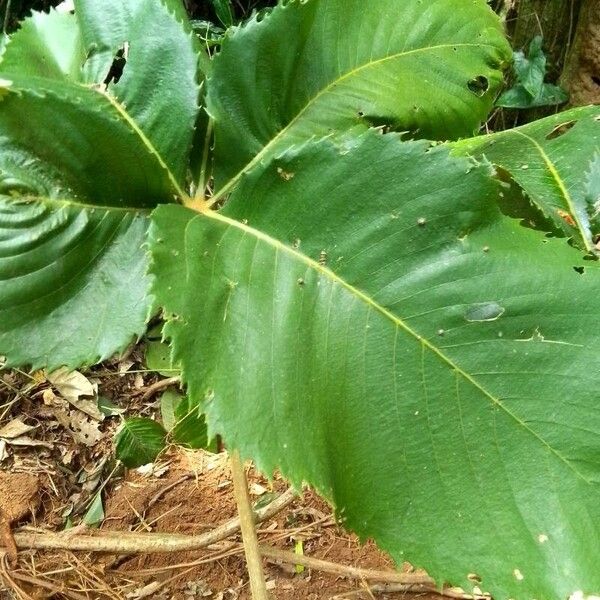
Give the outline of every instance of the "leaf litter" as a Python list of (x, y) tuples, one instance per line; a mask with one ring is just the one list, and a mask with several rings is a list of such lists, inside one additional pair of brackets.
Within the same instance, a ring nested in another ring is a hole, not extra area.
[[(109, 361), (87, 371), (74, 373), (29, 374), (6, 371), (0, 373), (0, 406), (11, 406), (0, 420), (0, 507), (10, 511), (10, 523), (14, 531), (34, 527), (74, 536), (93, 527), (108, 532), (163, 532), (201, 535), (237, 514), (226, 453), (215, 454), (170, 447), (151, 464), (127, 471), (114, 460), (113, 437), (123, 417), (139, 416), (160, 417), (161, 398), (142, 399), (141, 391), (158, 382), (157, 374), (145, 372), (143, 348), (134, 347), (126, 358)], [(200, 551), (153, 555), (117, 556), (55, 550), (20, 551), (17, 564), (7, 572), (0, 567), (0, 599), (17, 597), (52, 598), (191, 600), (202, 597), (217, 600), (250, 600), (240, 535), (236, 535), (221, 543)], [(370, 541), (363, 545), (352, 535), (339, 528), (329, 506), (308, 490), (288, 508), (257, 527), (261, 543), (285, 550), (346, 565), (382, 570), (392, 569), (391, 560)], [(271, 595), (279, 600), (364, 599), (401, 597), (382, 586), (373, 586), (295, 565), (265, 561), (265, 574)], [(256, 505), (268, 504), (289, 486), (278, 475), (270, 482), (250, 468), (248, 473), (250, 496)]]

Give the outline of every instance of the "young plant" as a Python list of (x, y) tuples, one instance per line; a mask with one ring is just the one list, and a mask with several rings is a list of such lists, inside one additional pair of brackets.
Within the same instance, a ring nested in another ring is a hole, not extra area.
[[(76, 14), (33, 15), (9, 41), (0, 64), (0, 167), (3, 197), (0, 206), (0, 350), (9, 365), (72, 367), (104, 359), (142, 333), (148, 316), (162, 308), (175, 362), (180, 363), (189, 401), (205, 410), (209, 429), (268, 474), (277, 468), (296, 486), (307, 481), (332, 503), (344, 524), (364, 538), (371, 537), (395, 559), (423, 567), (439, 582), (490, 591), (496, 598), (565, 599), (574, 593), (600, 593), (600, 413), (597, 409), (600, 355), (594, 350), (600, 323), (596, 225), (600, 107), (575, 109), (514, 130), (472, 137), (489, 113), (512, 54), (498, 20), (483, 0), (315, 0), (282, 2), (269, 14), (228, 30), (212, 61), (198, 48), (177, 0), (75, 0)], [(121, 74), (110, 70), (116, 57), (125, 64)]]
[(543, 106), (548, 106), (564, 104), (569, 98), (567, 93), (558, 86), (544, 82), (546, 75), (546, 57), (542, 48), (543, 37), (537, 35), (530, 43), (527, 57), (521, 50), (513, 53), (513, 69), (516, 82), (514, 86), (502, 94), (495, 104), (500, 107), (524, 109)]

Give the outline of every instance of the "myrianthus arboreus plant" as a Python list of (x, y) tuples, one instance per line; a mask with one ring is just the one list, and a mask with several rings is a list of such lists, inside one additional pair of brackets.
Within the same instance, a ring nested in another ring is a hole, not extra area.
[(499, 21), (483, 0), (314, 0), (282, 2), (268, 14), (228, 29), (213, 57), (197, 43), (178, 0), (75, 0), (75, 11), (33, 15), (6, 41), (0, 64), (0, 346), (7, 366), (74, 367), (104, 360), (142, 334), (149, 317), (160, 310), (189, 395), (206, 412), (209, 429), (268, 474), (277, 469), (295, 485), (310, 484), (332, 503), (343, 523), (364, 538), (371, 537), (397, 561), (424, 567), (437, 582), (485, 590), (498, 598), (565, 599), (574, 594), (600, 594), (600, 355), (595, 348), (600, 330), (598, 248), (600, 108), (578, 108), (511, 130), (477, 136), (499, 90), (512, 54)]

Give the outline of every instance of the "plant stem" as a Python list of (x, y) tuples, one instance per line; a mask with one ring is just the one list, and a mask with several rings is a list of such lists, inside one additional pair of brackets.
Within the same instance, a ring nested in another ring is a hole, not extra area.
[(213, 127), (213, 123), (212, 119), (209, 119), (207, 126), (205, 137), (205, 143), (204, 143), (202, 160), (198, 183), (195, 191), (194, 198), (196, 200), (203, 200), (205, 195), (207, 180), (207, 171), (211, 140)]
[(234, 449), (230, 455), (234, 490), (238, 511), (247, 566), (250, 582), (251, 591), (253, 600), (269, 600), (264, 577), (261, 558), (255, 526), (254, 514), (252, 508), (248, 491), (248, 485), (243, 464), (238, 451)]

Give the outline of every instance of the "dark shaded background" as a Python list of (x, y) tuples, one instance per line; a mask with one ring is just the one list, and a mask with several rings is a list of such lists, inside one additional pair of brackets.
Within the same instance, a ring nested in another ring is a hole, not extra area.
[[(561, 85), (570, 95), (570, 105), (600, 104), (600, 49), (597, 41), (600, 36), (600, 0), (488, 0), (491, 7), (498, 12), (505, 24), (511, 43), (515, 49), (525, 49), (536, 35), (543, 35), (544, 41), (543, 48), (547, 58), (547, 82)], [(277, 0), (183, 0), (191, 19), (210, 21), (221, 27), (212, 2), (230, 2), (235, 22), (245, 19), (255, 11), (277, 4)], [(9, 32), (15, 29), (20, 21), (32, 10), (45, 10), (60, 3), (61, 0), (0, 0), (0, 26), (5, 21), (5, 30)], [(490, 126), (494, 129), (501, 129), (523, 123), (555, 112), (561, 107), (549, 106), (540, 108), (518, 110), (510, 109), (500, 109), (495, 112)], [(513, 83), (509, 76), (509, 86)]]
[[(46, 10), (51, 7), (59, 4), (61, 0), (0, 0), (0, 11), (1, 21), (4, 21), (7, 5), (9, 9), (7, 25), (7, 30), (10, 31), (14, 29), (20, 20), (32, 10)], [(215, 14), (211, 0), (183, 0), (191, 17), (195, 19), (211, 20), (217, 24), (218, 20)], [(257, 10), (269, 6), (274, 6), (278, 0), (233, 0), (232, 5), (236, 19), (241, 19), (250, 15), (253, 10)]]

